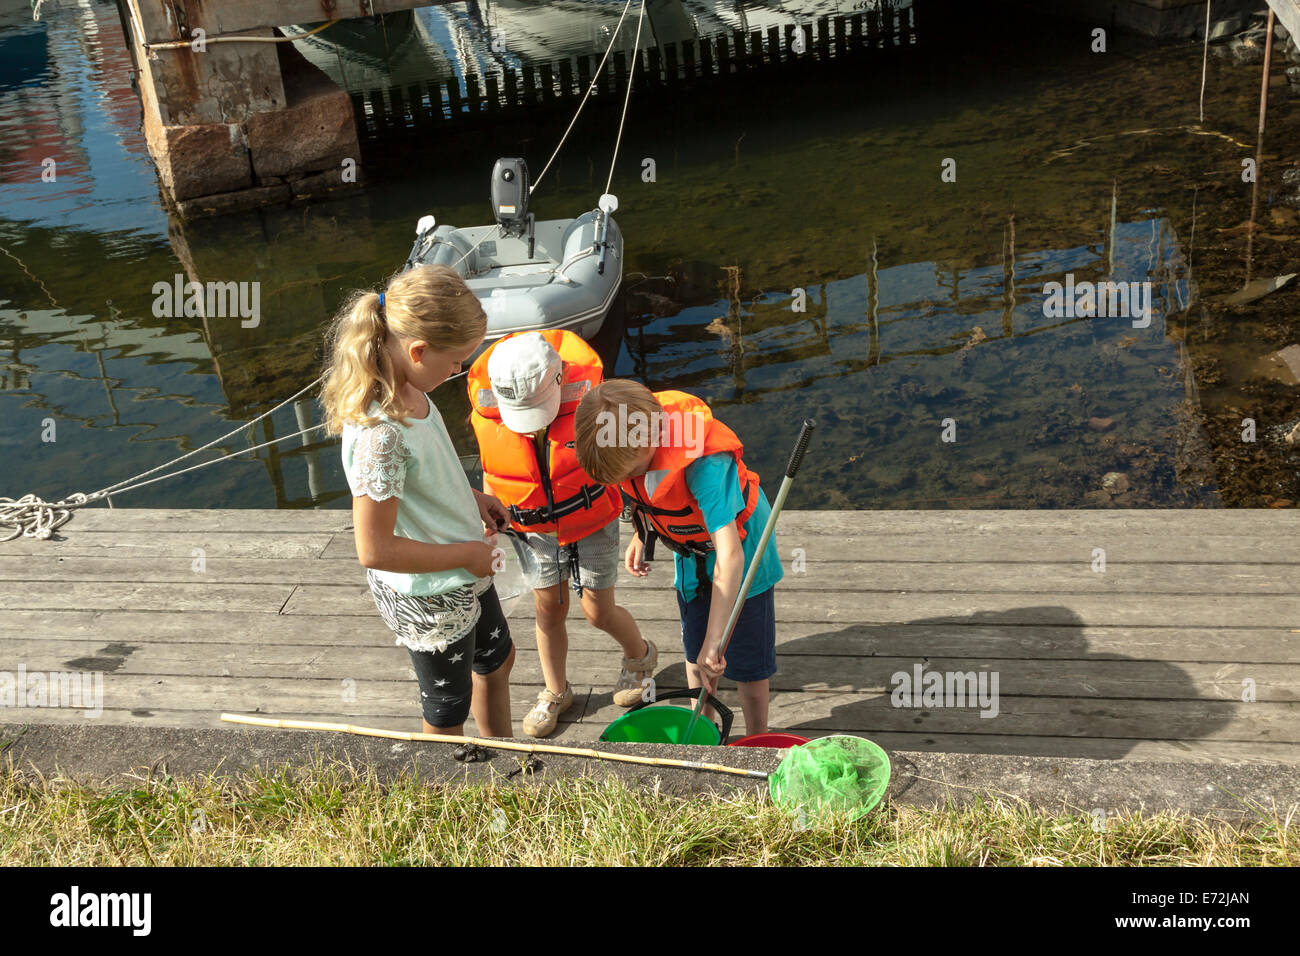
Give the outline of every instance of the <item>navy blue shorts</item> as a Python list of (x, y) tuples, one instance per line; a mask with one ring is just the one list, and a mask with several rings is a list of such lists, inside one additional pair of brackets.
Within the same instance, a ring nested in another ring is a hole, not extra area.
[[(774, 591), (773, 587), (746, 599), (724, 656), (727, 663), (724, 675), (727, 679), (739, 682), (767, 680), (777, 672), (775, 644), (776, 637)], [(687, 661), (694, 663), (702, 646), (709, 619), (712, 587), (700, 588), (694, 599), (687, 603), (676, 591), (681, 621), (683, 648)]]

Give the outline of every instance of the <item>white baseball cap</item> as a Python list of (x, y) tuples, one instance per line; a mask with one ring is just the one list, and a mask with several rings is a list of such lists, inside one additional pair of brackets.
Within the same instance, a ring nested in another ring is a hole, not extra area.
[(502, 341), (494, 347), (488, 361), (488, 377), (503, 424), (513, 432), (524, 434), (536, 432), (551, 424), (559, 411), (562, 395), (563, 363), (559, 355), (539, 332), (529, 332), (516, 335)]

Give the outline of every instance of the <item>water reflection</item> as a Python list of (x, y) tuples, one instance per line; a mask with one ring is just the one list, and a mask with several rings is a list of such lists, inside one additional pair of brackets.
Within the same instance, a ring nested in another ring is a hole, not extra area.
[[(804, 414), (823, 425), (791, 502), (792, 507), (1070, 506), (1216, 503), (1194, 419), (1195, 385), (1164, 323), (1195, 296), (1174, 209), (1118, 217), (1112, 190), (1083, 221), (1057, 198), (1017, 201), (991, 187), (988, 212), (943, 203), (913, 157), (986, 103), (954, 91), (922, 110), (904, 89), (885, 113), (777, 111), (724, 118), (689, 129), (675, 120), (628, 129), (627, 156), (662, 155), (661, 182), (636, 194), (629, 171), (620, 222), (629, 238), (625, 301), (600, 347), (614, 373), (700, 393), (747, 442), (746, 458), (764, 475), (777, 475)], [(280, 402), (319, 374), (321, 327), (348, 289), (375, 286), (403, 260), (420, 212), (459, 225), (487, 221), (486, 173), (492, 157), (516, 149), (510, 130), (456, 167), (415, 163), (340, 201), (190, 223), (167, 220), (138, 129), (139, 113), (112, 3), (81, 0), (32, 25), (25, 5), (0, 4), (0, 388), (0, 445), (10, 453), (4, 495), (35, 491), (48, 498), (100, 488), (198, 447)], [(336, 448), (315, 433), (151, 487), (125, 506), (298, 507), (347, 501)], [(1042, 287), (1071, 273), (1079, 280), (1152, 281), (1155, 310), (1147, 330), (1117, 319), (1049, 318), (1042, 311)], [(259, 280), (263, 321), (251, 330), (232, 317), (155, 318), (152, 285), (178, 273), (196, 281)], [(538, 199), (538, 217), (572, 215), (596, 197), (585, 184), (589, 155), (606, 156), (613, 136), (603, 128), (590, 135), (575, 129), (572, 158), (556, 167), (554, 189)], [(421, 50), (433, 39), (461, 71), (490, 51), (488, 31), (463, 49), (428, 24), (469, 14), (454, 6), (416, 12), (409, 35)], [(317, 423), (318, 409), (299, 401), (218, 447), (224, 455), (301, 431)], [(462, 385), (450, 382), (434, 395), (460, 450), (473, 452)], [(708, 7), (730, 30), (791, 21), (787, 8)], [(1022, 144), (989, 135), (976, 156), (991, 169), (1005, 168)], [(889, 183), (901, 208), (889, 210), (874, 185), (849, 194), (863, 183)], [(1041, 103), (1029, 98), (1022, 136), (1032, 139)], [(1047, 80), (1056, 111), (1069, 86), (1054, 73)], [(1066, 175), (1048, 167), (1044, 192), (1059, 191)], [(576, 25), (557, 49), (592, 42)], [(1102, 475), (1124, 473), (1128, 491), (1101, 486)], [(45, 419), (58, 422), (57, 442), (39, 441)], [(58, 162), (57, 180), (41, 182), (42, 159)], [(682, 4), (695, 30), (710, 32), (693, 5)], [(939, 440), (944, 418), (955, 421), (957, 442)], [(805, 311), (791, 311), (795, 286), (806, 292)], [(818, 104), (833, 92), (829, 85), (808, 95)]]

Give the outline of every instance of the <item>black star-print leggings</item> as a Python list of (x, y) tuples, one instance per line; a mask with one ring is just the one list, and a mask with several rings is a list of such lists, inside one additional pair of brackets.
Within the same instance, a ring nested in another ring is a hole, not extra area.
[(423, 717), (433, 727), (450, 727), (462, 724), (469, 714), (472, 691), (471, 672), (486, 676), (494, 672), (506, 662), (512, 647), (509, 629), (494, 586), (477, 597), (482, 611), (473, 631), (463, 638), (448, 645), (445, 651), (437, 652), (408, 650), (419, 683)]

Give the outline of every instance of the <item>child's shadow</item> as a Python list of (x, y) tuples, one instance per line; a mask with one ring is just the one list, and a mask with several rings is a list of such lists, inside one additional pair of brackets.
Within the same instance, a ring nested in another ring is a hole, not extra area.
[[(1238, 677), (1223, 677), (1223, 697), (1202, 697), (1193, 678), (1172, 662), (1131, 659), (1109, 648), (1091, 652), (1082, 621), (1068, 607), (1037, 606), (969, 615), (919, 619), (899, 624), (859, 624), (778, 643), (778, 671), (771, 683), (770, 727), (810, 737), (840, 732), (869, 737), (887, 749), (1016, 755), (1121, 758), (1143, 741), (1171, 741), (1185, 749), (1190, 741), (1207, 739), (1232, 720), (1243, 687)], [(928, 673), (983, 675), (985, 696), (959, 705), (955, 696), (923, 696)], [(685, 664), (676, 663), (655, 674), (657, 688), (685, 687)], [(721, 688), (723, 702), (736, 702), (735, 683), (724, 679)], [(745, 731), (737, 701), (733, 740)], [(917, 665), (921, 665), (922, 687), (912, 694)]]

